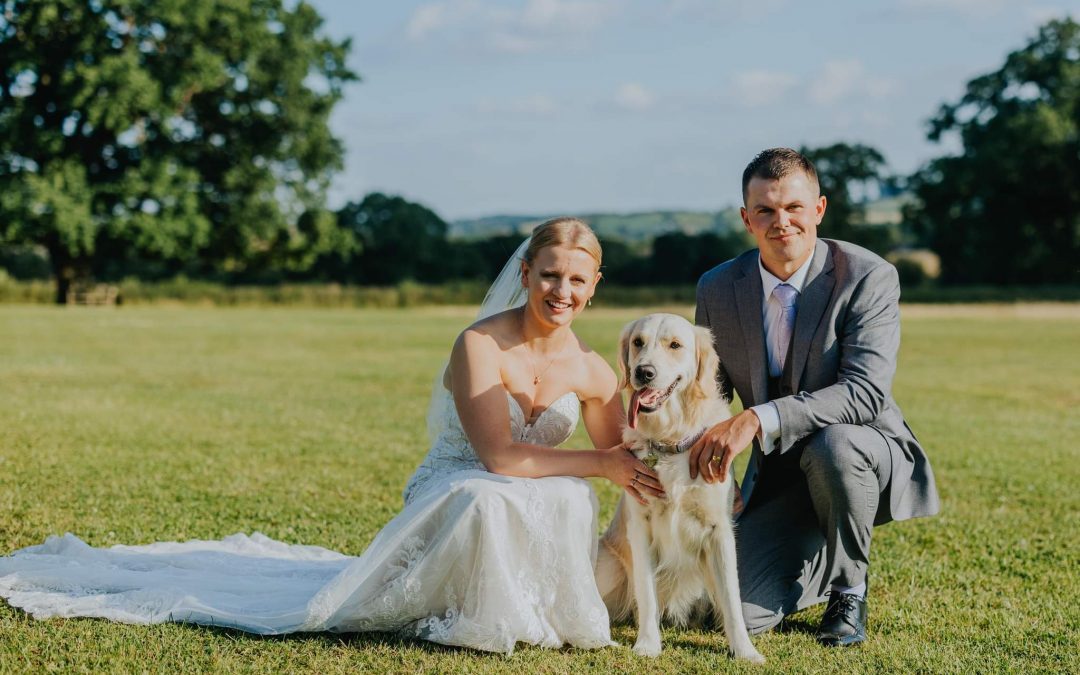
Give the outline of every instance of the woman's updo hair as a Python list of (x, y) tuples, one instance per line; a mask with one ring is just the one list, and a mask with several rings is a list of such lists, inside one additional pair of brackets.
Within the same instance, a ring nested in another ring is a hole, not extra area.
[(571, 217), (557, 217), (544, 222), (536, 227), (532, 232), (530, 241), (524, 254), (525, 262), (531, 264), (540, 250), (550, 246), (561, 246), (583, 250), (596, 260), (598, 269), (602, 261), (602, 250), (599, 242), (593, 230), (582, 220)]

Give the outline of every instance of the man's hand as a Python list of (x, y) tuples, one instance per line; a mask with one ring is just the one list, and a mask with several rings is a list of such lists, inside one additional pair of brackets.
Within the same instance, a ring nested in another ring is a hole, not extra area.
[(696, 478), (699, 473), (709, 483), (725, 480), (734, 457), (745, 449), (752, 441), (760, 429), (760, 421), (754, 411), (747, 410), (710, 428), (702, 436), (690, 449), (689, 456), (691, 479)]

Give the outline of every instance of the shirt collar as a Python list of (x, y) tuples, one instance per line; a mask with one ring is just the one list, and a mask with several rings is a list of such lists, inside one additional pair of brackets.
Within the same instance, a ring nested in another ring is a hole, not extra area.
[(801, 294), (807, 278), (814, 256), (813, 251), (805, 262), (785, 281), (778, 278), (766, 269), (763, 265), (759, 253), (758, 264), (759, 272), (761, 277), (765, 301), (767, 302), (776, 286), (782, 283), (786, 283), (794, 288), (797, 292)]

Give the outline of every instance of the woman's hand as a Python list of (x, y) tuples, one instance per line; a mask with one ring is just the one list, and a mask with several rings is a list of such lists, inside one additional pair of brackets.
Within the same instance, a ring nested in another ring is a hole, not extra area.
[(647, 505), (646, 495), (657, 497), (667, 497), (656, 472), (638, 459), (624, 445), (619, 445), (612, 448), (601, 451), (604, 462), (604, 476), (621, 487), (632, 497), (643, 505)]

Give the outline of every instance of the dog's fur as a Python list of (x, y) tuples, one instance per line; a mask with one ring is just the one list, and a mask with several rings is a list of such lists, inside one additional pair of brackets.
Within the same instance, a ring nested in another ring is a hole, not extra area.
[[(660, 454), (655, 468), (668, 496), (650, 499), (646, 507), (624, 495), (618, 504), (614, 520), (602, 538), (597, 561), (597, 582), (613, 621), (627, 620), (636, 604), (638, 636), (633, 650), (640, 655), (655, 656), (661, 652), (660, 618), (679, 626), (704, 619), (711, 608), (714, 618), (722, 617), (728, 644), (735, 657), (759, 663), (765, 661), (751, 643), (743, 619), (737, 574), (732, 516), (733, 495), (731, 473), (724, 482), (709, 484), (700, 477), (691, 481), (687, 451), (676, 454)], [(671, 390), (666, 400), (638, 417), (636, 427), (626, 426), (624, 440), (640, 459), (649, 455), (649, 441), (672, 446), (731, 416), (727, 404), (719, 394), (716, 378), (719, 363), (709, 331), (672, 314), (652, 314), (626, 325), (620, 338), (620, 363), (623, 386), (632, 391)], [(656, 372), (651, 382), (642, 382), (640, 366), (651, 367)], [(636, 406), (632, 395), (631, 420)]]

